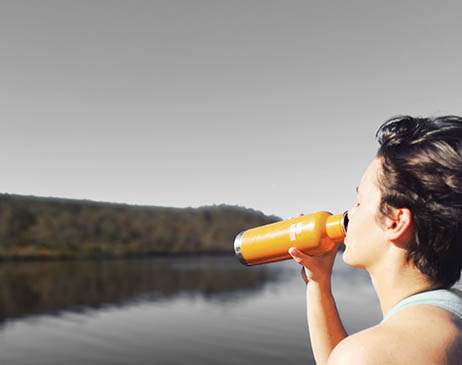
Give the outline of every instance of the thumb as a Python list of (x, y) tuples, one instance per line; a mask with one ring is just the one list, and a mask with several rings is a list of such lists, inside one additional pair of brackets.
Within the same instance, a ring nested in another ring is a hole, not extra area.
[(290, 252), (289, 253), (295, 261), (304, 266), (307, 266), (312, 260), (312, 258), (308, 255), (307, 255), (300, 250), (294, 247), (291, 247), (288, 252)]

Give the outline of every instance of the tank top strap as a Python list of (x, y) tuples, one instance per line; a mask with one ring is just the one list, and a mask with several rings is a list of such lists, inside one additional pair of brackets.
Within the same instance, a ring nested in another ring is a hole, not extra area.
[(381, 323), (383, 323), (400, 310), (406, 307), (414, 305), (429, 305), (438, 307), (446, 310), (452, 313), (459, 318), (462, 319), (462, 291), (454, 288), (450, 289), (437, 289), (424, 292), (413, 295), (404, 299), (395, 305), (387, 314), (384, 318)]

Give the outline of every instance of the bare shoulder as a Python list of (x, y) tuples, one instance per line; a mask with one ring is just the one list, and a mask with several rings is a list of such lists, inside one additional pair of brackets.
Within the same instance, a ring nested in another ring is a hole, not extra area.
[(383, 330), (380, 326), (376, 326), (347, 337), (335, 347), (328, 360), (328, 365), (359, 364), (388, 364), (387, 358), (387, 354), (391, 349), (392, 346), (386, 346), (385, 343), (393, 341), (393, 337)]
[(346, 338), (335, 347), (328, 361), (328, 365), (351, 364), (407, 364), (411, 363), (428, 364), (442, 363), (449, 364), (459, 364), (462, 356), (462, 321), (457, 319), (448, 312), (440, 309), (428, 306), (417, 306), (402, 310), (385, 323), (357, 333)]

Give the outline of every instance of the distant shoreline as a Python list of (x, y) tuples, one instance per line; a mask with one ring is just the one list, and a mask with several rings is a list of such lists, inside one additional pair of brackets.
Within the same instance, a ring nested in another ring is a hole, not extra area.
[(59, 261), (97, 261), (128, 260), (164, 258), (192, 258), (215, 257), (234, 257), (235, 253), (223, 252), (191, 252), (189, 253), (165, 253), (143, 254), (138, 254), (119, 256), (112, 255), (77, 256), (44, 256), (33, 255), (27, 256), (0, 256), (0, 263), (27, 262), (44, 262), (48, 261), (52, 262)]
[(174, 208), (120, 204), (58, 198), (50, 198), (18, 195), (0, 194), (0, 261), (10, 261), (102, 259), (140, 257), (216, 254), (234, 254), (234, 238), (238, 233), (247, 229), (279, 221), (280, 217), (266, 216), (262, 212), (247, 208), (222, 204), (197, 208)]

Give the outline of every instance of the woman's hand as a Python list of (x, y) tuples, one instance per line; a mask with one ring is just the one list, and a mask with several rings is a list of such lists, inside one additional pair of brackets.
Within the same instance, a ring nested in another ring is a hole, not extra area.
[(306, 283), (310, 282), (317, 283), (322, 285), (329, 284), (333, 265), (338, 248), (338, 245), (334, 249), (325, 254), (321, 256), (312, 256), (304, 254), (303, 252), (294, 247), (289, 248), (289, 253), (296, 262), (303, 266), (302, 271), (302, 277)]
[[(330, 280), (333, 266), (338, 249), (338, 245), (326, 254), (319, 256), (311, 256), (304, 253), (300, 250), (294, 247), (291, 247), (288, 252), (296, 262), (303, 266), (302, 273), (303, 280), (308, 284), (310, 282), (322, 285), (330, 285)], [(303, 214), (298, 215), (302, 216)]]

